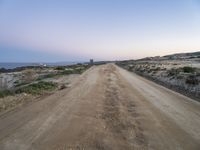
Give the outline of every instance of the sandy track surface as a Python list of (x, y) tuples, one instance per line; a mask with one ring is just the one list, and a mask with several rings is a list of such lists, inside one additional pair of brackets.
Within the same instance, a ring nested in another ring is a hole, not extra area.
[(58, 92), (41, 100), (0, 116), (0, 150), (56, 150), (79, 149), (108, 149), (119, 150), (131, 149), (141, 150), (150, 149), (154, 150), (158, 149), (163, 150), (175, 149), (196, 150), (200, 150), (200, 104), (186, 97), (160, 86), (137, 75), (128, 72), (112, 64), (108, 64), (91, 68), (82, 75), (74, 82), (70, 88)]

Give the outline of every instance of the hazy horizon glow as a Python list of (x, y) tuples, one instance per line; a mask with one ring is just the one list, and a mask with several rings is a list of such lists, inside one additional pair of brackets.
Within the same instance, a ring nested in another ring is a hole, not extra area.
[(200, 0), (170, 0), (166, 1), (154, 0), (101, 0), (97, 1), (91, 0), (62, 0), (58, 1), (50, 0), (28, 0), (0, 0), (0, 61), (65, 61), (85, 60), (92, 58), (99, 60), (135, 59), (149, 56), (162, 55), (173, 53), (197, 51), (200, 50)]

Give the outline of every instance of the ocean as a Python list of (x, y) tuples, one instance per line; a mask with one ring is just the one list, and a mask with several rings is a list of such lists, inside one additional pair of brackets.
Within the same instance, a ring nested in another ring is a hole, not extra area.
[(13, 69), (17, 67), (30, 66), (39, 66), (43, 65), (52, 66), (59, 66), (70, 65), (78, 63), (82, 63), (80, 62), (64, 62), (50, 63), (6, 63), (2, 62), (4, 63), (0, 63), (0, 68), (11, 69)]

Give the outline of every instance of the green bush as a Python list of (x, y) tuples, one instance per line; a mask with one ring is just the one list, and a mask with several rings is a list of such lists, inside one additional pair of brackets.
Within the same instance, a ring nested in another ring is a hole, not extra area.
[(3, 90), (1, 91), (0, 92), (0, 98), (1, 98), (12, 95), (15, 93), (9, 90)]
[(48, 78), (52, 78), (58, 76), (60, 74), (55, 73), (52, 73), (44, 75), (38, 77), (37, 80), (42, 80)]
[(194, 73), (195, 72), (195, 68), (187, 66), (183, 67), (183, 72), (188, 73)]
[(39, 94), (43, 92), (44, 91), (48, 90), (52, 90), (56, 88), (57, 86), (57, 84), (52, 82), (48, 82), (40, 81), (41, 82), (31, 84), (20, 88), (17, 90), (16, 89), (16, 93), (24, 93), (35, 94)]
[(54, 69), (58, 70), (65, 70), (65, 67), (63, 66), (59, 66)]
[(17, 87), (23, 86), (30, 83), (26, 82), (22, 82), (17, 84), (14, 86)]
[[(48, 78), (51, 78), (64, 75), (77, 74), (81, 74), (82, 73), (90, 67), (84, 67), (80, 68), (82, 67), (77, 68), (73, 67), (75, 68), (68, 68), (68, 70), (64, 70), (66, 69), (63, 67), (58, 67), (56, 68), (59, 70), (61, 70), (59, 72), (55, 73), (50, 73), (46, 75), (43, 75), (37, 78), (39, 79), (37, 79), (38, 81), (41, 80)], [(59, 68), (61, 69), (59, 69), (58, 69)]]

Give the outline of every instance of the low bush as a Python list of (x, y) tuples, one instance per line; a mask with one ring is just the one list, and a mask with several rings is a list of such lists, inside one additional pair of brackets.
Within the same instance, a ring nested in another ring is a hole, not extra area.
[(55, 68), (60, 71), (56, 73), (52, 73), (45, 75), (41, 76), (36, 80), (40, 80), (48, 78), (52, 78), (58, 76), (65, 75), (76, 74), (80, 74), (82, 73), (89, 68), (89, 66), (77, 67), (74, 66), (68, 67), (68, 69), (64, 67), (60, 66), (60, 67)]
[(62, 71), (61, 74), (64, 75), (74, 74), (76, 72), (73, 70), (64, 70), (66, 71)]
[(178, 77), (175, 78), (180, 79), (184, 79), (184, 75), (180, 75), (182, 74), (176, 76)]
[(182, 68), (184, 73), (194, 73), (195, 72), (195, 68), (187, 66), (186, 66)]
[(161, 68), (159, 67), (155, 68), (152, 68), (148, 70), (148, 73), (155, 72), (157, 72), (161, 70)]
[(178, 75), (181, 71), (181, 69), (179, 68), (175, 69), (177, 68), (173, 68), (169, 70), (168, 71), (168, 76), (173, 76)]
[(31, 84), (20, 88), (16, 90), (16, 93), (23, 93), (36, 94), (40, 94), (44, 91), (48, 90), (52, 90), (56, 88), (57, 86), (57, 84), (52, 82), (48, 82), (40, 81), (41, 82)]
[(26, 82), (22, 82), (17, 84), (14, 86), (17, 87), (23, 86), (30, 83)]
[(155, 71), (160, 71), (161, 69), (162, 68), (158, 67), (153, 70)]
[(54, 69), (58, 70), (65, 70), (65, 67), (63, 66), (59, 66)]
[(63, 90), (64, 89), (68, 87), (64, 84), (62, 84), (59, 89), (59, 90)]
[(44, 75), (38, 77), (37, 80), (42, 80), (48, 78), (52, 78), (57, 76), (59, 75), (55, 73), (52, 73)]
[(12, 95), (15, 93), (9, 90), (3, 90), (1, 91), (0, 92), (0, 98), (1, 98)]
[(199, 83), (199, 82), (198, 78), (195, 77), (197, 76), (189, 76), (187, 77), (185, 82), (187, 83), (185, 84), (198, 85)]

